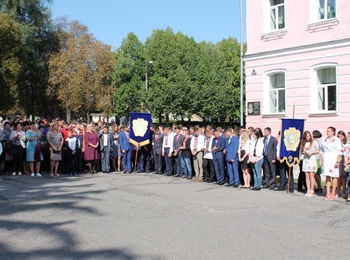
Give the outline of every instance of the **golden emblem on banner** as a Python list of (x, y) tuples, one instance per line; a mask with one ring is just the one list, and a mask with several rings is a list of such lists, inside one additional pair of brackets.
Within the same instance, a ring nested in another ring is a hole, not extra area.
[(146, 134), (148, 127), (148, 121), (147, 121), (142, 118), (139, 118), (132, 121), (133, 131), (135, 135), (135, 137), (139, 136), (142, 137)]
[(287, 151), (296, 151), (300, 142), (300, 140), (301, 132), (294, 127), (290, 127), (290, 128), (285, 130), (284, 133), (284, 141), (286, 148)]

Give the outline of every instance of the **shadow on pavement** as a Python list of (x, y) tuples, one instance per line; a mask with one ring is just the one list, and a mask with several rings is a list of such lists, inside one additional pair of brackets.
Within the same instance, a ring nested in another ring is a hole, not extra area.
[[(75, 212), (81, 214), (85, 214), (93, 216), (104, 216), (92, 206), (82, 206), (78, 203), (85, 199), (92, 200), (91, 205), (101, 200), (101, 197), (97, 198), (96, 194), (104, 194), (105, 190), (96, 189), (94, 184), (88, 184), (81, 182), (82, 178), (75, 178), (63, 177), (53, 179), (49, 178), (33, 179), (28, 176), (16, 177), (10, 177), (3, 176), (0, 187), (0, 259), (132, 259), (149, 258), (147, 257), (136, 255), (129, 250), (121, 248), (109, 248), (95, 249), (89, 248), (89, 245), (84, 245), (85, 249), (81, 249), (81, 245), (77, 236), (74, 232), (70, 231), (69, 226), (76, 225), (76, 220), (64, 220), (64, 218), (50, 219), (46, 218), (41, 214), (47, 210), (52, 216), (52, 212), (58, 212), (67, 211), (69, 215)], [(29, 216), (33, 216), (26, 221), (23, 216)], [(14, 241), (20, 241), (20, 243), (14, 243)], [(150, 257), (154, 260), (158, 257)], [(22, 213), (27, 215), (21, 216)]]

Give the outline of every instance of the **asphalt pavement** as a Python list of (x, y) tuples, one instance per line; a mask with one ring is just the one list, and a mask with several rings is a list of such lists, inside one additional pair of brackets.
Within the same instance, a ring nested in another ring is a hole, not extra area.
[(338, 198), (334, 201), (326, 201), (323, 196), (306, 197), (301, 193), (287, 194), (283, 192), (265, 190), (254, 191), (222, 186), (184, 179), (150, 174), (126, 174), (116, 173), (106, 174), (101, 173), (93, 175), (88, 174), (78, 177), (62, 176), (58, 177), (2, 176), (0, 182), (0, 259), (330, 259), (347, 259), (350, 219), (350, 205), (346, 204), (344, 199)]

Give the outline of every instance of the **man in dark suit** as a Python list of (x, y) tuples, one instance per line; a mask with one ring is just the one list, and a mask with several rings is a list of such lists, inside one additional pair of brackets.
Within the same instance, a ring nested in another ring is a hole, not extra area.
[(180, 147), (182, 147), (184, 137), (181, 133), (181, 127), (179, 126), (175, 126), (175, 134), (173, 142), (173, 147), (175, 162), (176, 168), (176, 172), (175, 177), (181, 177), (182, 175), (181, 155), (181, 151)]
[(272, 190), (276, 187), (276, 168), (277, 146), (277, 140), (275, 137), (271, 136), (271, 128), (267, 127), (264, 130), (264, 148), (263, 152), (264, 158), (263, 166), (264, 176), (263, 184), (264, 184), (263, 188), (268, 188)]
[(229, 181), (228, 185), (236, 188), (239, 186), (240, 180), (239, 182), (238, 161), (238, 155), (239, 141), (238, 137), (233, 134), (233, 129), (228, 127), (225, 131), (226, 143), (226, 147), (225, 149), (226, 153), (226, 157), (227, 171), (229, 179)]
[(212, 143), (213, 160), (214, 166), (215, 171), (217, 179), (217, 184), (222, 185), (224, 185), (224, 178), (225, 174), (224, 169), (224, 154), (223, 152), (225, 148), (225, 140), (226, 139), (221, 136), (222, 132), (217, 129), (213, 132), (215, 137)]
[(162, 156), (162, 148), (164, 135), (161, 133), (159, 127), (155, 127), (154, 132), (152, 136), (153, 146), (153, 150), (154, 166), (154, 170), (156, 174), (162, 174), (163, 159)]
[(111, 133), (110, 133), (108, 129), (108, 125), (104, 125), (102, 129), (102, 132), (99, 133), (99, 139), (101, 156), (102, 170), (103, 173), (109, 173), (110, 171), (110, 155), (113, 150), (113, 137)]

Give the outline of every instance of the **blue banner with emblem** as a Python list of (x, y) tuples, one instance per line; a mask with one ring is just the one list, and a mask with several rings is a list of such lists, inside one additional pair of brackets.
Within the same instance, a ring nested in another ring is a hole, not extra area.
[(305, 119), (290, 119), (284, 118), (286, 119), (282, 119), (281, 141), (280, 142), (280, 161), (283, 162), (285, 161), (289, 167), (292, 167), (295, 163), (299, 163), (300, 151), (300, 147), (303, 134), (304, 130), (304, 125)]
[(150, 113), (133, 112), (131, 113), (130, 114), (130, 131), (129, 142), (134, 145), (137, 146), (142, 146), (146, 145), (150, 143), (150, 137), (151, 131), (150, 129), (152, 121), (152, 117)]

